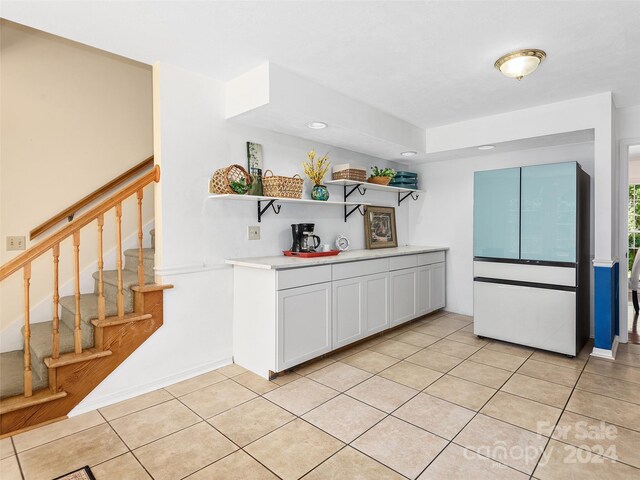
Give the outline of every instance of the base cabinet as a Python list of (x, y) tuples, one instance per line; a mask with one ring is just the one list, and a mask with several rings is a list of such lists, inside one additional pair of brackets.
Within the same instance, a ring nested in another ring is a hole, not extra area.
[(279, 291), (277, 295), (277, 346), (278, 358), (277, 367), (278, 371), (286, 369), (323, 354), (332, 349), (331, 326), (331, 282)]
[(433, 311), (445, 307), (446, 303), (445, 296), (445, 263), (437, 263), (429, 266), (431, 270), (429, 290), (430, 292), (430, 298), (431, 304), (428, 311)]
[(365, 283), (362, 277), (358, 277), (332, 282), (332, 306), (333, 348), (338, 348), (356, 341), (364, 337), (365, 331), (366, 314), (365, 313)]
[(381, 274), (369, 275), (362, 279), (364, 287), (365, 297), (365, 315), (366, 319), (365, 326), (365, 337), (384, 330), (390, 327), (390, 309), (389, 300), (390, 296), (389, 292), (390, 277), (389, 273), (379, 273)]
[(391, 326), (395, 326), (417, 317), (417, 268), (414, 267), (390, 272), (390, 286)]
[(234, 300), (233, 355), (236, 363), (265, 378), (314, 358), (425, 314), (444, 306), (444, 250), (420, 255), (392, 256), (368, 260), (275, 270), (238, 266), (234, 267)]

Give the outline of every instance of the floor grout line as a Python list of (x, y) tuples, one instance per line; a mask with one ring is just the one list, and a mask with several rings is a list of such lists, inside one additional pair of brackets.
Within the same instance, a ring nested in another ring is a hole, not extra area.
[[(378, 425), (391, 417), (412, 426), (446, 441), (446, 445), (437, 453), (420, 472), (418, 476), (423, 474), (451, 444), (472, 452), (484, 458), (513, 470), (527, 474), (532, 479), (550, 443), (554, 440), (577, 449), (591, 451), (581, 446), (574, 445), (561, 439), (554, 439), (553, 435), (560, 421), (566, 412), (601, 421), (597, 418), (567, 410), (568, 404), (576, 391), (583, 391), (593, 395), (597, 395), (626, 403), (630, 405), (638, 404), (578, 387), (578, 383), (585, 373), (613, 379), (624, 384), (636, 385), (626, 380), (597, 373), (585, 371), (592, 357), (588, 357), (579, 370), (574, 368), (538, 358), (533, 358), (536, 353), (542, 351), (535, 349), (526, 357), (488, 348), (496, 343), (490, 342), (476, 349), (475, 352), (463, 359), (440, 351), (431, 347), (445, 340), (454, 342), (471, 347), (477, 347), (448, 337), (462, 331), (473, 333), (466, 330), (472, 323), (462, 326), (434, 342), (424, 347), (399, 340), (394, 340), (396, 336), (411, 332), (418, 333), (424, 335), (431, 335), (416, 331), (412, 329), (428, 325), (432, 320), (441, 319), (446, 317), (461, 320), (445, 312), (433, 317), (421, 318), (405, 326), (406, 330), (392, 337), (380, 336), (380, 341), (354, 353), (315, 370), (309, 372), (284, 385), (279, 385), (275, 388), (263, 393), (258, 392), (234, 379), (248, 372), (246, 370), (236, 375), (228, 376), (220, 372), (225, 379), (198, 388), (179, 397), (164, 389), (173, 398), (146, 407), (109, 420), (98, 410), (99, 415), (125, 446), (127, 451), (93, 466), (100, 465), (130, 453), (151, 478), (153, 477), (133, 451), (117, 432), (111, 422), (175, 400), (192, 412), (200, 421), (182, 428), (137, 447), (137, 449), (150, 445), (160, 440), (202, 423), (212, 428), (235, 446), (235, 450), (188, 474), (184, 478), (190, 476), (236, 453), (241, 451), (277, 477), (281, 478), (260, 461), (244, 449), (298, 419), (336, 440), (343, 444), (340, 448), (302, 475), (306, 475), (315, 470), (348, 447), (354, 449), (366, 457), (406, 478), (407, 477), (384, 463), (353, 446), (356, 441)], [(455, 441), (459, 436), (478, 415), (482, 415), (494, 420), (530, 433), (536, 433), (546, 439), (542, 452), (538, 458), (534, 467), (530, 474), (470, 449), (460, 444)], [(228, 436), (208, 421), (229, 411), (260, 398), (293, 415), (290, 420), (255, 439), (243, 447), (237, 444)], [(304, 418), (302, 417), (335, 399), (341, 395), (345, 396), (384, 413), (383, 417), (348, 443), (340, 439)], [(400, 409), (423, 393), (453, 405), (473, 411), (473, 415), (455, 435), (449, 440), (429, 430), (394, 415)], [(498, 392), (516, 396), (541, 405), (546, 405), (558, 409), (560, 413), (548, 437), (547, 436), (481, 412), (484, 407), (496, 396)], [(201, 390), (224, 382), (224, 380), (229, 380), (252, 393), (254, 397), (217, 413), (211, 417), (205, 418), (183, 402), (181, 398)], [(288, 410), (265, 396), (301, 379), (305, 378), (336, 393), (337, 394), (299, 415)], [(383, 410), (360, 399), (351, 396), (347, 392), (356, 387), (374, 378), (378, 377), (417, 392), (389, 412)], [(446, 376), (489, 388), (494, 391), (477, 411), (427, 392), (426, 389)], [(505, 385), (517, 374), (530, 378), (570, 388), (571, 391), (561, 408), (520, 395), (502, 390)], [(338, 390), (308, 376), (337, 363), (341, 363), (370, 374), (370, 376), (344, 390)], [(405, 362), (437, 372), (441, 375), (420, 390), (380, 375), (385, 371), (396, 366), (401, 362)], [(450, 374), (453, 370), (467, 361), (489, 367), (496, 368), (510, 373), (509, 377), (497, 388)], [(564, 369), (579, 371), (578, 376), (572, 387), (567, 385), (521, 373), (520, 370), (529, 360), (533, 360)], [(344, 361), (349, 358), (366, 351), (374, 352), (392, 358), (396, 361), (375, 374)], [(411, 356), (427, 350), (459, 360), (461, 361), (444, 373), (407, 360)], [(477, 362), (471, 359), (473, 355), (485, 349), (489, 351), (522, 359), (524, 360), (514, 372), (494, 365)], [(409, 356), (400, 359), (372, 349), (379, 345), (390, 340), (421, 348)], [(77, 431), (26, 450), (25, 452), (104, 424), (100, 423)], [(13, 437), (10, 437), (21, 474), (25, 479)], [(608, 460), (613, 460), (608, 457), (590, 452), (593, 454)], [(639, 468), (618, 460), (618, 462), (633, 468)], [(635, 432), (635, 430), (623, 425), (618, 426)], [(576, 359), (584, 359), (576, 355)], [(632, 369), (636, 367), (625, 365)], [(606, 421), (613, 425), (617, 424)]]

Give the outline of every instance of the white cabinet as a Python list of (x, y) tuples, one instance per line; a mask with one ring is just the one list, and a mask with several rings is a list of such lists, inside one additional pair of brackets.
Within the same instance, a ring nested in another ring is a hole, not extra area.
[(416, 293), (417, 285), (417, 268), (414, 267), (390, 272), (390, 304), (391, 312), (390, 325), (395, 326), (410, 320), (417, 316), (417, 297)]
[(380, 273), (336, 281), (332, 282), (332, 307), (333, 349), (347, 345), (367, 336), (389, 328), (389, 273)]
[(346, 345), (414, 319), (444, 306), (444, 252), (438, 251), (423, 254), (401, 255), (384, 255), (378, 258), (277, 269), (238, 265), (234, 267), (234, 295), (233, 356), (236, 363), (265, 378)]
[(331, 282), (277, 291), (277, 346), (276, 350), (278, 354), (277, 371), (281, 371), (328, 352), (332, 349), (331, 328)]
[(364, 336), (365, 324), (365, 286), (362, 277), (356, 277), (332, 282), (332, 306), (333, 348), (337, 348), (351, 343), (360, 339)]
[(431, 279), (433, 270), (431, 265), (417, 267), (416, 277), (417, 275), (417, 315), (424, 315), (430, 311), (432, 306), (432, 290), (433, 288)]
[(438, 310), (436, 309), (444, 308), (446, 304), (445, 299), (445, 263), (438, 263), (436, 264), (430, 265), (431, 269), (430, 286), (430, 297), (431, 305), (429, 311)]
[(365, 336), (373, 334), (389, 328), (390, 324), (389, 287), (390, 277), (388, 272), (366, 276), (362, 278), (365, 295)]

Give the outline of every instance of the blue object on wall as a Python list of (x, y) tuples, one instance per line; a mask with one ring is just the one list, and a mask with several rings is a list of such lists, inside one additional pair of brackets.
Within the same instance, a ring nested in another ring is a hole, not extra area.
[(611, 267), (595, 266), (594, 269), (594, 346), (601, 349), (610, 350), (612, 347), (613, 341), (618, 329), (619, 299), (618, 289), (619, 281), (619, 265), (616, 261)]

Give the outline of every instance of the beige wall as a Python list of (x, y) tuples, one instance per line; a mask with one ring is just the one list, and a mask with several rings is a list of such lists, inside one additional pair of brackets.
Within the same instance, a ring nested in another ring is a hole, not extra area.
[[(29, 230), (153, 153), (152, 114), (152, 84), (151, 67), (73, 42), (2, 20), (0, 24), (0, 119), (1, 123), (0, 170), (0, 263), (4, 263), (18, 254), (6, 251), (6, 235), (24, 235), (28, 237)], [(20, 273), (0, 285), (0, 331), (20, 318), (22, 309)], [(51, 291), (52, 273), (50, 255), (33, 266), (32, 305), (45, 302)], [(82, 267), (87, 266), (96, 258), (95, 228), (89, 227), (81, 236)], [(61, 247), (61, 284), (71, 279), (72, 266), (71, 245), (66, 241)], [(125, 204), (125, 236), (135, 232), (135, 201)], [(152, 188), (145, 189), (145, 222), (153, 217)], [(105, 230), (107, 250), (114, 247), (114, 228), (111, 223)]]

